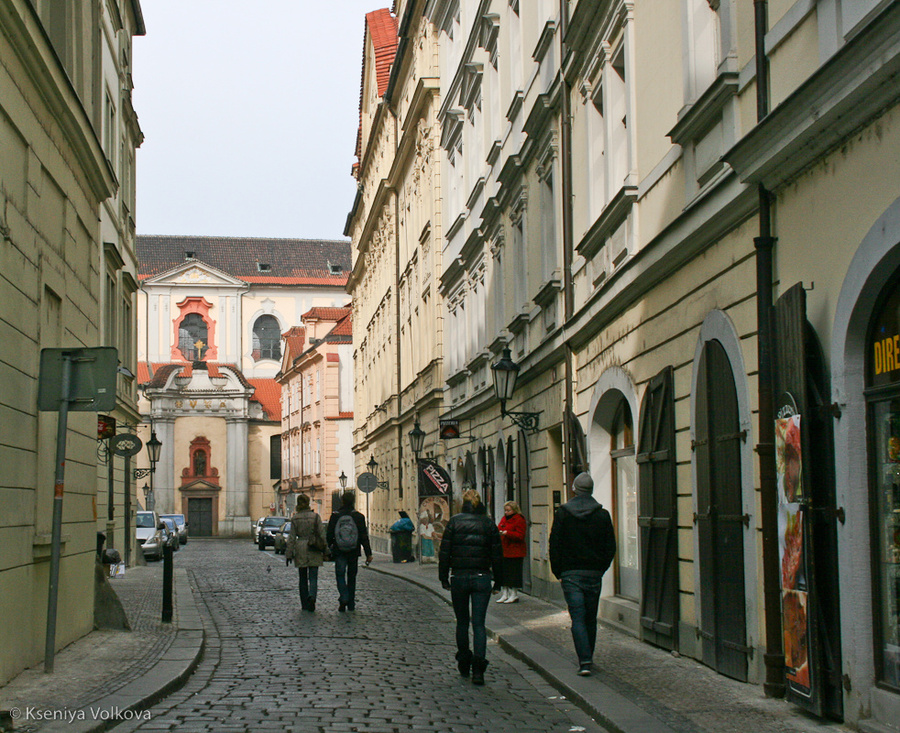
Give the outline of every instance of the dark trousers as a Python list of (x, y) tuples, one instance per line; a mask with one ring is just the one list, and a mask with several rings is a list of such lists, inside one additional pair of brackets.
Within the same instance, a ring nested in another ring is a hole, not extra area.
[(485, 621), (492, 588), (492, 577), (486, 573), (477, 575), (453, 575), (451, 579), (451, 598), (456, 618), (456, 639), (458, 651), (469, 651), (468, 627), (471, 621), (473, 651), (476, 658), (484, 659), (486, 654), (486, 637)]
[(586, 570), (570, 570), (562, 573), (560, 581), (572, 623), (571, 630), (574, 646), (580, 665), (589, 665), (592, 661), (596, 640), (598, 612), (603, 573), (598, 571)]
[(355, 610), (355, 601), (356, 581), (358, 570), (358, 555), (337, 551), (334, 560), (337, 587), (339, 595), (339, 600), (346, 605), (349, 610)]
[(305, 609), (316, 601), (317, 593), (317, 581), (319, 568), (316, 566), (311, 567), (298, 567), (299, 579), (299, 592), (301, 603), (301, 607)]

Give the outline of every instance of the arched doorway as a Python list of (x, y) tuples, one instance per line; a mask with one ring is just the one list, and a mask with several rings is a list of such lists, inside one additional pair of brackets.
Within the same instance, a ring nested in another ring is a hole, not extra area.
[(734, 375), (725, 349), (718, 340), (708, 340), (703, 346), (697, 372), (694, 447), (696, 471), (698, 510), (696, 520), (699, 545), (700, 586), (700, 628), (703, 662), (722, 674), (743, 681), (747, 680), (749, 648), (747, 644), (744, 572), (744, 534), (749, 524), (749, 516), (743, 512), (743, 492), (741, 462), (741, 446), (747, 435), (741, 429)]

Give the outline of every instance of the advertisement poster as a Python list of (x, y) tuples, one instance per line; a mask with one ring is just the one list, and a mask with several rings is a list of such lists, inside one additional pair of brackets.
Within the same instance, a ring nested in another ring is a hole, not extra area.
[(452, 493), (452, 485), (450, 477), (440, 465), (430, 459), (419, 459), (419, 476), (418, 533), (420, 544), (420, 554), (421, 562), (428, 563), (436, 562), (444, 529), (450, 517), (450, 501)]
[(775, 438), (779, 528), (779, 552), (781, 567), (783, 641), (787, 681), (793, 691), (808, 698), (812, 693), (809, 659), (809, 595), (805, 551), (805, 517), (803, 510), (806, 489), (802, 482), (801, 415), (793, 414), (776, 419)]

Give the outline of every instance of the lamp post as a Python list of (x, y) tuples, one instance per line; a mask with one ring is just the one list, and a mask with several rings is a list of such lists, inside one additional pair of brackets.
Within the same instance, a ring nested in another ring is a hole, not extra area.
[(491, 367), (495, 393), (501, 404), (501, 416), (509, 418), (522, 429), (536, 432), (538, 428), (539, 413), (519, 411), (507, 411), (505, 405), (508, 400), (512, 399), (520, 366), (511, 359), (510, 348), (503, 348), (502, 357), (495, 363)]
[(343, 470), (338, 478), (342, 490), (346, 489), (348, 477), (346, 475)]
[(151, 438), (146, 444), (150, 466), (149, 470), (146, 468), (134, 469), (133, 474), (135, 481), (149, 476), (150, 480), (149, 489), (146, 485), (143, 489), (145, 496), (145, 502), (148, 511), (153, 511), (155, 507), (155, 500), (153, 486), (153, 476), (155, 472), (155, 467), (159, 460), (161, 451), (162, 444), (157, 437), (155, 431), (151, 431)]
[(426, 433), (420, 426), (419, 420), (417, 414), (413, 429), (408, 433), (411, 449), (415, 458), (415, 470), (413, 476), (414, 479), (413, 488), (415, 488), (418, 475), (418, 464), (420, 455), (423, 450)]

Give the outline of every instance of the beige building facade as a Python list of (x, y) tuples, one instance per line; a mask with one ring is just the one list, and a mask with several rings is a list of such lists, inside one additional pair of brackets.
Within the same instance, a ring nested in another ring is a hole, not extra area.
[[(111, 343), (103, 332), (103, 263), (107, 254), (100, 222), (105, 200), (118, 198), (120, 183), (111, 162), (111, 147), (104, 145), (103, 95), (103, 31), (111, 21), (106, 14), (119, 14), (116, 47), (129, 48), (132, 35), (144, 32), (138, 2), (109, 3), (102, 10), (98, 4), (13, 0), (0, 8), (0, 244), (0, 321), (5, 347), (0, 358), (5, 380), (0, 406), (0, 615), (6, 622), (0, 636), (0, 684), (45, 657), (57, 427), (57, 413), (37, 411), (40, 355), (42, 348), (122, 346), (118, 338)], [(55, 650), (68, 644), (93, 629), (96, 528), (105, 526), (98, 512), (97, 414), (73, 411), (68, 421)], [(122, 383), (119, 405), (126, 415), (134, 412), (126, 384)], [(133, 131), (116, 142), (133, 151), (140, 135)]]
[[(825, 717), (842, 719), (865, 731), (895, 730), (900, 692), (894, 515), (900, 436), (897, 345), (898, 157), (896, 76), (900, 6), (895, 2), (751, 2), (690, 0), (655, 3), (597, 0), (537, 3), (431, 0), (420, 9), (438, 39), (440, 235), (437, 241), (444, 388), (441, 418), (458, 420), (465, 443), (446, 440), (433, 452), (452, 475), (455, 494), (470, 485), (482, 490), (496, 519), (506, 498), (517, 500), (530, 524), (526, 587), (532, 594), (562, 600), (547, 558), (549, 526), (576, 472), (590, 471), (598, 500), (613, 514), (619, 552), (605, 581), (600, 615), (605, 622), (654, 646), (678, 652)], [(404, 410), (380, 411), (402, 395), (386, 379), (356, 420), (368, 433)], [(501, 406), (492, 390), (491, 369), (508, 351), (519, 370), (514, 398)], [(405, 264), (387, 262), (382, 287), (370, 289), (360, 258), (354, 261), (358, 302), (390, 303), (389, 272)], [(359, 203), (389, 191), (379, 171), (376, 185), (363, 178)], [(397, 431), (391, 451), (408, 452), (403, 431)], [(382, 344), (402, 333), (384, 320)], [(367, 311), (357, 323), (379, 322)]]
[(376, 477), (384, 485), (369, 496), (370, 530), (374, 549), (387, 550), (390, 527), (403, 509), (415, 517), (418, 507), (416, 459), (407, 436), (417, 423), (427, 433), (421, 458), (441, 456), (443, 447), (437, 436), (443, 396), (443, 306), (438, 283), (442, 238), (440, 154), (437, 36), (423, 14), (423, 2), (398, 2), (393, 16), (386, 8), (366, 15), (359, 136), (354, 174), (360, 186), (344, 231), (353, 240), (353, 270), (347, 287), (353, 298), (355, 338), (354, 479), (369, 470), (370, 460), (377, 462)]
[(340, 506), (341, 476), (348, 487), (353, 488), (348, 472), (353, 470), (352, 435), (353, 407), (353, 344), (351, 308), (317, 308), (310, 310), (301, 317), (301, 324), (285, 332), (282, 367), (276, 379), (281, 388), (282, 419), (281, 434), (281, 484), (279, 490), (279, 512), (286, 517), (294, 513), (298, 494), (305, 494), (311, 501), (311, 507), (325, 519)]
[(191, 536), (250, 536), (252, 521), (280, 509), (281, 451), (281, 389), (275, 379), (282, 365), (282, 335), (310, 309), (343, 307), (348, 299), (344, 290), (349, 264), (349, 244), (337, 241), (203, 237), (139, 236), (138, 243), (141, 288), (139, 293), (138, 380), (141, 390), (142, 437), (146, 440), (154, 432), (162, 443), (160, 462), (139, 494), (143, 506), (151, 506), (161, 513), (185, 513)]

